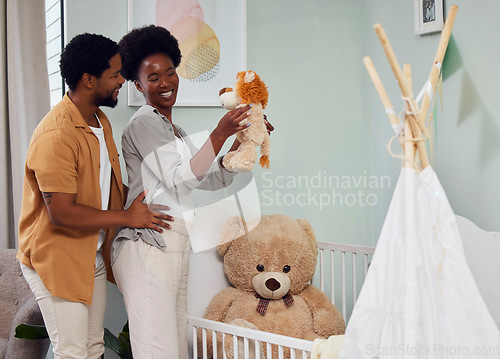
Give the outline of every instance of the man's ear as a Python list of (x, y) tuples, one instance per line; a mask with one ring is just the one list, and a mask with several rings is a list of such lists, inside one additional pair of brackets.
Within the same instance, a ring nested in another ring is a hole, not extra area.
[(134, 83), (136, 88), (139, 92), (143, 93), (143, 90), (141, 84), (136, 80), (134, 80)]
[(89, 89), (93, 88), (94, 85), (96, 80), (95, 77), (87, 73), (84, 73), (82, 76), (81, 81), (82, 79), (82, 84)]

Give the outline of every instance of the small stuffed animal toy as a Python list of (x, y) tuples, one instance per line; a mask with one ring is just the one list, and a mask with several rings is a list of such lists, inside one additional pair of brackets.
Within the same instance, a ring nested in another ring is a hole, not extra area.
[(229, 170), (235, 172), (244, 172), (252, 170), (257, 160), (257, 152), (256, 147), (260, 145), (261, 157), (259, 163), (264, 168), (269, 168), (270, 142), (270, 138), (264, 120), (263, 110), (267, 104), (268, 100), (268, 91), (266, 85), (254, 71), (242, 71), (237, 74), (237, 79), (234, 90), (230, 88), (223, 88), (219, 93), (220, 101), (223, 107), (229, 110), (251, 104), (252, 106), (251, 111), (252, 113), (242, 125), (246, 123), (252, 123), (248, 128), (237, 133), (236, 137), (241, 143), (238, 149), (229, 153), (224, 156), (223, 163), (224, 167)]
[[(316, 239), (312, 227), (306, 219), (295, 220), (282, 214), (262, 216), (258, 224), (249, 222), (246, 228), (253, 228), (246, 234), (240, 217), (232, 217), (227, 220), (219, 238), (218, 253), (224, 257), (224, 272), (233, 286), (225, 289), (214, 296), (207, 309), (204, 317), (208, 319), (312, 341), (317, 338), (327, 338), (332, 335), (345, 334), (345, 325), (342, 315), (323, 292), (309, 283), (315, 270), (317, 259)], [(232, 358), (232, 341), (226, 336), (224, 348), (227, 358)], [(218, 355), (222, 354), (222, 339), (218, 338)], [(277, 358), (278, 354), (273, 348), (273, 358)], [(211, 333), (209, 334), (208, 343), (212, 343)], [(262, 348), (262, 354), (266, 355), (266, 348)], [(212, 356), (212, 347), (208, 356)]]

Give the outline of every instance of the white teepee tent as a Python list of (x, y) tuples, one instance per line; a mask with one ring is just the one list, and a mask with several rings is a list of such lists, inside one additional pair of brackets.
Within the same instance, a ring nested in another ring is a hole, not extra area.
[[(401, 127), (378, 76), (369, 58), (365, 58), (365, 63), (403, 147), (405, 160), (376, 249), (367, 277), (350, 319), (339, 358), (378, 358), (500, 358), (500, 333), (483, 301), (467, 265), (455, 217), (436, 175), (429, 164), (422, 136), (427, 133), (423, 125), (440, 70), (457, 10), (456, 6), (452, 6), (444, 29), (428, 83), (429, 88), (419, 109), (413, 98), (409, 66), (405, 66), (405, 74), (401, 70), (382, 27), (376, 24), (375, 29), (383, 46), (406, 102), (404, 129)], [(420, 161), (414, 159), (417, 153)]]

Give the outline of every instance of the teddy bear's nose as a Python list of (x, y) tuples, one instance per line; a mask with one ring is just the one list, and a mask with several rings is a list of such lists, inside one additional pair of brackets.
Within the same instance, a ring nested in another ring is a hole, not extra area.
[(281, 286), (279, 282), (275, 279), (273, 278), (269, 278), (265, 283), (266, 286), (269, 290), (274, 291), (280, 288)]

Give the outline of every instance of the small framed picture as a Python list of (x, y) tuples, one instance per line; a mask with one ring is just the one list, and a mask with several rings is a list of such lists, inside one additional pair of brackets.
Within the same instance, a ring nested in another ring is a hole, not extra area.
[(420, 35), (441, 31), (443, 27), (443, 0), (414, 0), (414, 33)]

